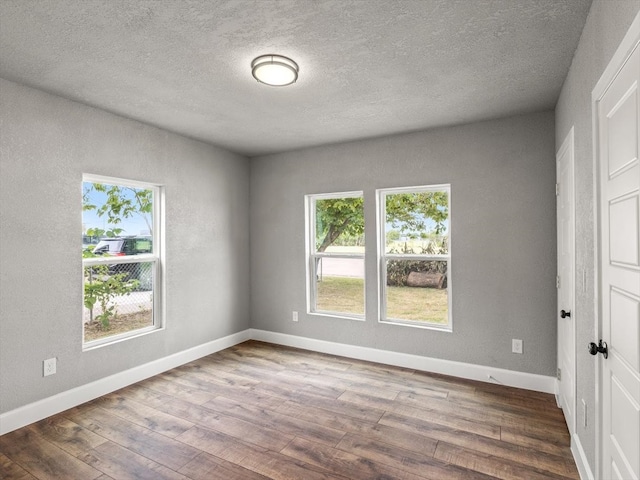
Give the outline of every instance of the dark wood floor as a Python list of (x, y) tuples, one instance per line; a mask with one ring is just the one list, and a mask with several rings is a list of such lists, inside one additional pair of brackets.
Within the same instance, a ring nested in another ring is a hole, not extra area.
[(496, 478), (526, 480), (579, 478), (569, 447), (569, 437), (564, 421), (552, 395), (469, 381), (260, 343), (248, 342), (188, 364), (0, 437), (0, 478), (7, 479), (224, 479), (343, 479), (460, 480)]

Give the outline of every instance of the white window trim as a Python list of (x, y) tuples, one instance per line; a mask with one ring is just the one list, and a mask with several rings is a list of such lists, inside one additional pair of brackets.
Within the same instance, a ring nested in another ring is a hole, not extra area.
[[(417, 186), (377, 189), (376, 194), (377, 230), (378, 235), (377, 248), (378, 308), (378, 322), (380, 323), (449, 332), (453, 331), (452, 301), (453, 295), (451, 276), (452, 255), (451, 248), (451, 188), (450, 184)], [(385, 230), (386, 220), (386, 195), (393, 194), (429, 192), (431, 191), (446, 191), (448, 198), (448, 215), (449, 249), (448, 255), (397, 254), (386, 254), (386, 234)], [(448, 323), (444, 325), (420, 321), (386, 318), (387, 303), (386, 292), (387, 287), (386, 282), (387, 275), (386, 268), (387, 260), (413, 260), (436, 261), (447, 261), (447, 303)]]
[(305, 214), (306, 226), (305, 230), (306, 278), (306, 314), (311, 315), (361, 321), (365, 321), (366, 317), (366, 271), (364, 281), (364, 312), (362, 315), (331, 311), (319, 310), (315, 310), (316, 300), (316, 290), (314, 286), (313, 276), (315, 272), (315, 260), (321, 258), (336, 258), (359, 259), (365, 260), (365, 254), (351, 253), (337, 253), (315, 252), (315, 232), (316, 224), (315, 201), (320, 200), (342, 198), (364, 197), (363, 191), (350, 191), (348, 192), (342, 192), (305, 195)]
[(164, 208), (165, 204), (164, 191), (162, 185), (147, 182), (90, 174), (83, 174), (82, 183), (88, 182), (148, 189), (153, 190), (153, 207), (152, 218), (153, 222), (152, 241), (154, 253), (137, 255), (128, 258), (128, 256), (103, 258), (83, 258), (81, 274), (83, 276), (85, 267), (94, 265), (107, 264), (134, 263), (153, 263), (153, 288), (152, 292), (153, 302), (152, 306), (153, 324), (147, 327), (86, 342), (84, 338), (84, 321), (82, 332), (82, 351), (88, 351), (165, 329), (165, 302), (164, 261), (165, 257), (164, 234)]

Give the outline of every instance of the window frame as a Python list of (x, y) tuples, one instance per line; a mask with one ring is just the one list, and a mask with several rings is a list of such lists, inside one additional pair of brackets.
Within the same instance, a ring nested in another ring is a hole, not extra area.
[[(316, 201), (321, 200), (343, 198), (363, 198), (363, 219), (364, 217), (364, 191), (348, 191), (344, 192), (313, 194), (305, 194), (305, 216), (306, 224), (305, 233), (306, 273), (306, 314), (315, 315), (361, 321), (366, 321), (366, 266), (365, 259), (366, 253), (335, 253), (317, 252), (315, 244), (316, 234)], [(316, 309), (317, 302), (316, 273), (316, 259), (323, 258), (361, 259), (365, 266), (363, 274), (363, 314), (356, 314), (326, 310), (320, 310)]]
[[(438, 184), (436, 185), (428, 185), (405, 187), (384, 188), (376, 190), (377, 244), (378, 311), (378, 322), (381, 323), (449, 332), (453, 332), (452, 297), (453, 299), (451, 273), (452, 258), (451, 225), (452, 212), (451, 205), (451, 184)], [(410, 193), (421, 193), (423, 192), (446, 192), (448, 200), (448, 254), (386, 254), (386, 195)], [(447, 312), (448, 320), (447, 324), (438, 324), (425, 321), (403, 319), (387, 318), (387, 263), (390, 260), (447, 261)]]
[(162, 185), (153, 183), (107, 176), (91, 174), (83, 174), (81, 183), (95, 183), (151, 190), (153, 194), (152, 209), (152, 253), (146, 253), (134, 255), (116, 256), (89, 258), (82, 258), (81, 279), (84, 286), (84, 271), (86, 267), (97, 265), (108, 265), (152, 263), (153, 286), (151, 291), (152, 295), (152, 324), (146, 327), (108, 336), (95, 340), (85, 341), (84, 320), (82, 324), (82, 350), (86, 351), (112, 344), (158, 331), (163, 330), (165, 326), (164, 307), (164, 265), (165, 261), (164, 234), (164, 189)]

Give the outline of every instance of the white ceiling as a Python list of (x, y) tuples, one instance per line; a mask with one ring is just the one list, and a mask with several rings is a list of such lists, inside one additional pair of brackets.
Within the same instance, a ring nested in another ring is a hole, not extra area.
[[(317, 145), (468, 122), (554, 108), (574, 52), (592, 0), (102, 0), (0, 0), (0, 76), (251, 156)], [(269, 87), (256, 82), (249, 71), (252, 58), (270, 52), (292, 57), (300, 66), (299, 82), (289, 87)]]

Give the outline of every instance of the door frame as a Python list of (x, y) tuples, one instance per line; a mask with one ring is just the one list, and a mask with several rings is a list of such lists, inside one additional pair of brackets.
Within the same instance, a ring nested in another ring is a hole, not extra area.
[[(573, 386), (572, 425), (568, 426), (572, 437), (576, 435), (577, 421), (577, 368), (576, 311), (575, 307), (576, 301), (576, 246), (575, 242), (576, 220), (575, 211), (576, 213), (575, 170), (575, 141), (574, 126), (572, 126), (556, 154), (556, 172), (559, 160), (568, 150), (570, 154), (569, 160), (570, 164), (571, 177), (569, 180), (572, 186), (571, 211), (572, 223), (571, 228), (572, 232), (571, 259), (570, 257), (572, 275), (571, 284), (573, 291), (571, 294), (571, 304), (568, 306), (571, 312), (570, 320), (573, 325), (573, 338), (572, 338), (574, 354), (572, 360), (572, 370)], [(566, 307), (558, 304), (556, 311), (556, 326), (558, 333), (558, 349), (557, 368), (561, 368), (560, 345), (560, 334), (559, 336), (560, 325), (558, 315), (559, 310)], [(558, 405), (562, 407), (561, 397), (562, 398), (561, 388), (558, 384)], [(556, 173), (556, 182), (559, 180)]]
[[(599, 134), (599, 123), (598, 119), (599, 103), (610, 86), (635, 48), (640, 44), (640, 11), (635, 18), (594, 88), (591, 97), (592, 124), (593, 172), (594, 188), (593, 192), (594, 210), (594, 306), (595, 310), (594, 334), (593, 338), (596, 342), (602, 336), (602, 294), (601, 290), (602, 270), (602, 246), (600, 241), (602, 226), (600, 179)], [(602, 356), (598, 354), (595, 383), (595, 408), (596, 420), (595, 429), (596, 463), (595, 467), (596, 477), (601, 479), (603, 470), (603, 415), (602, 388), (603, 360)]]

